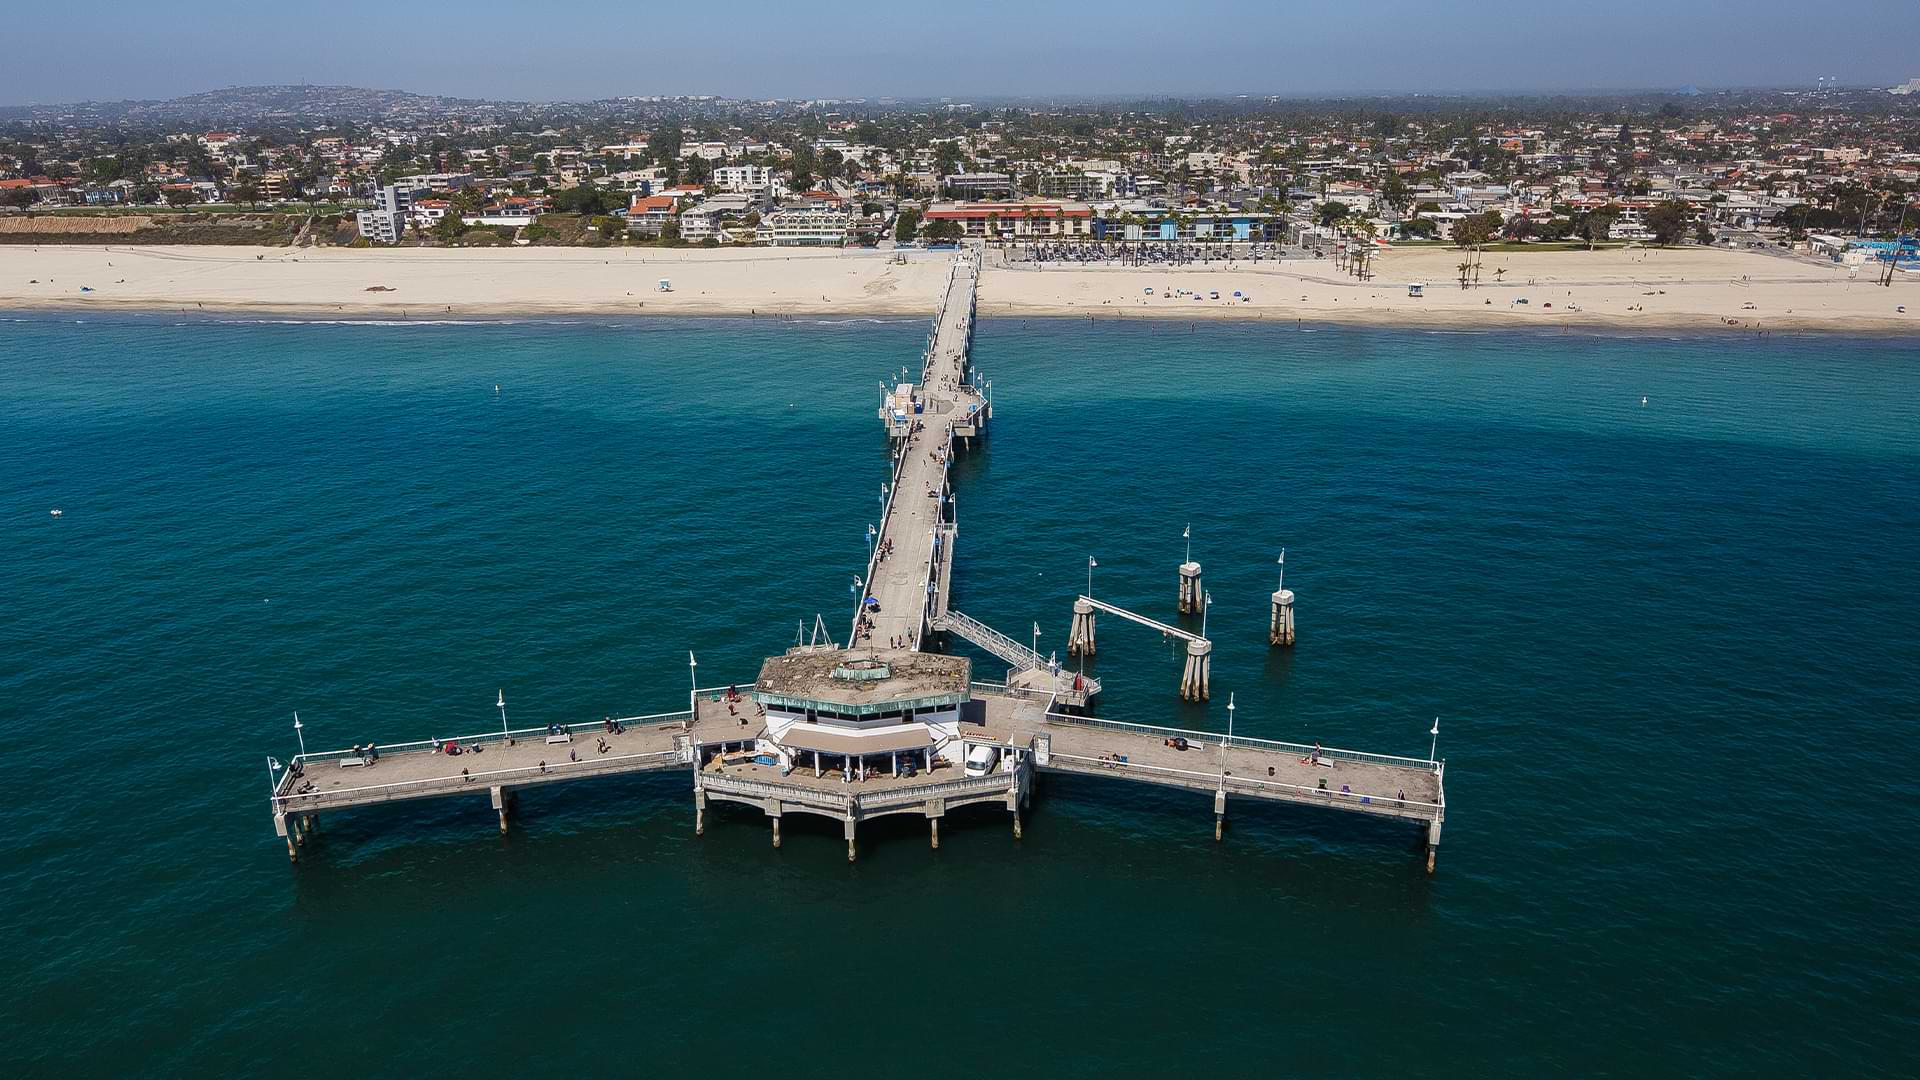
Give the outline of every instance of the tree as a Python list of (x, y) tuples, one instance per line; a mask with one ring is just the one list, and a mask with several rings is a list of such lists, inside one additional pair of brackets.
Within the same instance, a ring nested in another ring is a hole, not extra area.
[(1668, 246), (1682, 239), (1686, 234), (1690, 209), (1679, 200), (1668, 200), (1647, 211), (1646, 224), (1653, 233), (1655, 241), (1662, 246)]
[(170, 188), (164, 194), (165, 202), (172, 207), (181, 207), (198, 202), (197, 193), (189, 188)]
[(1500, 228), (1503, 220), (1498, 211), (1490, 210), (1483, 213), (1466, 217), (1455, 222), (1452, 232), (1453, 239), (1456, 245), (1463, 248), (1484, 244), (1496, 234)]
[(963, 231), (959, 222), (951, 220), (943, 219), (930, 222), (926, 225), (925, 232), (928, 239), (936, 241), (958, 240), (961, 236)]
[(1397, 226), (1403, 237), (1410, 239), (1431, 239), (1437, 231), (1437, 226), (1432, 219), (1421, 217), (1414, 217), (1399, 222)]
[(1612, 226), (1619, 212), (1611, 207), (1603, 207), (1587, 213), (1577, 222), (1577, 232), (1589, 242), (1589, 251), (1599, 242), (1608, 240)]
[(588, 216), (606, 214), (622, 206), (624, 201), (621, 197), (599, 188), (583, 185), (553, 193), (550, 205), (556, 212), (575, 213)]
[(1383, 181), (1379, 193), (1382, 202), (1397, 212), (1404, 210), (1410, 199), (1409, 189), (1398, 173), (1389, 171)]
[(1706, 219), (1702, 217), (1694, 222), (1694, 238), (1697, 243), (1704, 245), (1713, 244), (1714, 236), (1712, 228)]
[(0, 193), (0, 205), (10, 206), (23, 209), (33, 204), (37, 198), (36, 194), (29, 188), (13, 188)]
[(251, 178), (239, 180), (230, 191), (230, 197), (233, 202), (240, 203), (251, 206), (258, 202), (261, 194), (259, 187)]
[(451, 208), (434, 225), (433, 230), (435, 237), (444, 243), (452, 243), (467, 229), (457, 208)]
[(1330, 227), (1336, 225), (1348, 216), (1349, 210), (1345, 204), (1332, 201), (1321, 203), (1316, 212), (1316, 219), (1320, 225)]
[(897, 242), (904, 242), (911, 241), (918, 229), (922, 216), (922, 210), (912, 207), (900, 209), (895, 221), (894, 238)]

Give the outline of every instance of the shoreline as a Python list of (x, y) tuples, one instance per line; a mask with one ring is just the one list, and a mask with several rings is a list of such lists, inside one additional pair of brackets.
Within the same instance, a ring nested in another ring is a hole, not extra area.
[[(1141, 314), (1073, 308), (1030, 308), (978, 313), (981, 323), (1027, 320), (1176, 325), (1180, 322), (1257, 326), (1399, 330), (1477, 334), (1573, 331), (1598, 334), (1681, 333), (1696, 336), (1808, 335), (1875, 338), (1920, 336), (1920, 326), (1892, 320), (1842, 319), (1777, 319), (1760, 326), (1731, 326), (1706, 317), (1582, 318), (1582, 312), (1543, 318), (1449, 317), (1444, 313), (1398, 316), (1364, 312), (1303, 311), (1287, 315), (1219, 309)], [(139, 303), (50, 303), (0, 308), (0, 322), (82, 315), (135, 318), (168, 317), (224, 322), (362, 323), (372, 325), (510, 324), (530, 321), (581, 322), (611, 318), (650, 320), (818, 321), (828, 319), (899, 322), (923, 322), (932, 312), (830, 308), (748, 312), (726, 307), (685, 307), (670, 311), (572, 307), (477, 311), (361, 308), (352, 311), (298, 306), (214, 304), (188, 309)]]
[[(929, 318), (950, 257), (947, 253), (787, 249), (435, 250), (134, 248), (64, 246), (0, 249), (0, 313), (112, 314), (357, 320), (654, 317)], [(1438, 248), (1387, 252), (1370, 282), (1341, 277), (1330, 260), (1175, 267), (1001, 265), (991, 252), (982, 275), (979, 317), (1319, 324), (1470, 331), (1557, 329), (1764, 334), (1772, 332), (1898, 336), (1920, 335), (1920, 281), (1903, 274), (1890, 289), (1847, 276), (1844, 268), (1768, 255), (1686, 248), (1508, 254), (1486, 258), (1487, 271), (1514, 277), (1461, 289), (1453, 275), (1461, 253)], [(1413, 281), (1426, 284), (1422, 298), (1407, 295)]]

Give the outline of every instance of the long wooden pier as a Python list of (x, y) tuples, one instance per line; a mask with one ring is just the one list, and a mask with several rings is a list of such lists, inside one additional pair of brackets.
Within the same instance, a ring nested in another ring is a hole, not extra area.
[[(1431, 873), (1445, 815), (1444, 762), (1117, 721), (1086, 715), (1100, 686), (948, 606), (959, 517), (949, 478), (953, 456), (985, 434), (993, 406), (970, 361), (977, 270), (970, 253), (955, 259), (916, 382), (886, 389), (880, 412), (894, 468), (845, 647), (797, 645), (775, 683), (799, 668), (833, 667), (820, 701), (796, 706), (793, 692), (763, 693), (751, 682), (693, 691), (687, 709), (296, 755), (285, 769), (269, 758), (272, 819), (295, 861), (322, 813), (431, 798), (486, 798), (506, 832), (517, 791), (599, 777), (676, 771), (691, 776), (697, 832), (713, 800), (749, 805), (769, 816), (776, 848), (783, 816), (801, 812), (843, 821), (850, 859), (855, 857), (858, 822), (881, 815), (924, 815), (937, 849), (939, 821), (950, 810), (976, 804), (1001, 805), (1011, 813), (1016, 838), (1038, 775), (1075, 774), (1191, 791), (1209, 798), (1219, 841), (1230, 801), (1257, 800), (1414, 822), (1426, 827), (1427, 868)], [(936, 645), (938, 631), (965, 637), (1008, 664), (1006, 681), (971, 680), (964, 659), (912, 658)], [(902, 668), (900, 701), (872, 706), (868, 689), (891, 677), (890, 666)], [(1081, 596), (1083, 603), (1206, 644), (1187, 632)], [(935, 669), (952, 670), (952, 693), (931, 696)], [(805, 737), (777, 737), (775, 723)]]

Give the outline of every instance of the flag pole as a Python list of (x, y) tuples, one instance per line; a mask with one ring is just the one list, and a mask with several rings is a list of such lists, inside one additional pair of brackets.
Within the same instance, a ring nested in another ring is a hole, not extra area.
[(695, 711), (697, 700), (697, 661), (694, 653), (690, 649), (689, 654), (690, 688), (689, 709), (690, 719)]
[(1280, 552), (1278, 561), (1279, 569), (1279, 577), (1276, 591), (1284, 592), (1284, 546)]
[(1438, 727), (1440, 718), (1436, 716), (1431, 730), (1432, 740), (1430, 744), (1430, 765), (1436, 761)]
[(503, 740), (508, 739), (508, 730), (503, 687), (498, 692), (496, 705), (501, 712)]
[(303, 725), (298, 716), (297, 712), (294, 713), (294, 726), (299, 742), (301, 756), (303, 759), (306, 755), (304, 744)]
[(1226, 769), (1226, 752), (1232, 740), (1235, 709), (1234, 693), (1230, 691), (1230, 698), (1228, 707), (1229, 715), (1229, 731), (1226, 739), (1221, 746), (1219, 787), (1224, 791), (1224, 781)]

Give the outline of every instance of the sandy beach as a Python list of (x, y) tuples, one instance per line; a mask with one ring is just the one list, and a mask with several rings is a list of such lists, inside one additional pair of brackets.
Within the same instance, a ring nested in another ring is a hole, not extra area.
[[(930, 314), (951, 253), (881, 251), (593, 249), (386, 250), (194, 247), (0, 246), (0, 310), (64, 309), (246, 313), (367, 318), (540, 315), (921, 315)], [(1387, 249), (1375, 259), (1373, 280), (1357, 282), (1325, 258), (1168, 269), (1009, 264), (992, 254), (981, 284), (980, 309), (987, 315), (1272, 319), (1482, 327), (1557, 325), (1666, 328), (1920, 332), (1920, 279), (1900, 273), (1891, 289), (1876, 286), (1872, 266), (1854, 276), (1838, 265), (1757, 253), (1689, 248), (1492, 253), (1483, 256), (1480, 285), (1464, 290), (1457, 283), (1458, 250), (1434, 248)], [(1426, 283), (1424, 297), (1407, 295), (1413, 282)]]

